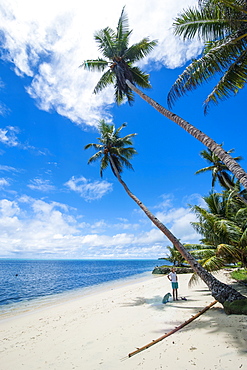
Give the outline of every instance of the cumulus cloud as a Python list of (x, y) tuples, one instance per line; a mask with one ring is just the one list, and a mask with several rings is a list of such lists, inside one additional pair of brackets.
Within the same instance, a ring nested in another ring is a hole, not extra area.
[[(141, 220), (136, 220), (135, 228), (123, 230), (122, 224), (132, 224), (126, 220), (121, 223), (110, 223), (104, 220), (81, 222), (82, 215), (64, 203), (52, 202), (25, 196), (12, 201), (5, 199), (0, 200), (0, 257), (27, 257), (31, 256), (40, 257), (78, 258), (156, 258), (164, 256), (166, 251), (166, 246), (171, 244), (165, 236), (152, 223), (143, 224)], [(199, 236), (192, 231), (190, 223), (193, 219), (189, 211), (172, 209), (166, 211), (163, 218), (168, 222), (167, 226), (183, 242), (198, 242)], [(162, 218), (162, 212), (158, 215)]]
[(125, 4), (130, 26), (134, 29), (131, 42), (135, 42), (147, 36), (160, 41), (154, 51), (140, 65), (150, 71), (150, 61), (155, 68), (163, 66), (174, 68), (182, 65), (192, 57), (196, 56), (201, 51), (201, 45), (196, 41), (184, 43), (173, 35), (171, 26), (174, 18), (183, 8), (197, 4), (196, 0), (173, 1), (153, 0), (154, 1), (127, 0), (123, 3), (110, 0), (100, 1), (85, 4), (79, 0), (73, 0), (66, 2), (44, 0), (40, 3), (29, 0), (24, 0), (20, 3), (16, 0), (3, 0), (0, 7), (0, 28), (2, 32), (3, 50), (2, 57), (12, 63), (18, 76), (26, 75), (30, 77), (31, 82), (26, 88), (28, 93), (35, 99), (39, 108), (48, 111), (54, 110), (59, 114), (66, 117), (78, 124), (96, 125), (100, 118), (110, 119), (109, 109), (113, 103), (112, 87), (107, 89), (96, 97), (92, 92), (99, 78), (99, 74), (86, 71), (78, 67), (85, 59), (96, 58), (100, 56), (92, 35), (96, 30), (109, 26), (115, 29), (121, 10)]
[[(156, 213), (156, 217), (167, 226), (174, 235), (184, 243), (195, 243), (199, 241), (199, 236), (192, 227), (191, 222), (196, 222), (196, 217), (195, 215), (188, 206), (175, 208), (173, 205), (173, 196), (166, 194), (161, 197), (164, 200), (155, 207), (160, 209)], [(192, 194), (186, 198), (186, 201), (190, 200), (193, 204), (203, 205), (203, 200), (199, 194)]]
[(112, 191), (112, 184), (104, 180), (102, 181), (95, 181), (91, 182), (91, 181), (82, 176), (77, 178), (73, 176), (69, 181), (64, 184), (70, 189), (80, 194), (80, 196), (84, 198), (87, 201), (96, 200), (101, 198), (106, 194)]

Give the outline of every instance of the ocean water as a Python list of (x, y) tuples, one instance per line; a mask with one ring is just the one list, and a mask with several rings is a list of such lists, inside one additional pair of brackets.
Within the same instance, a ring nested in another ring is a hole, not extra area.
[(40, 299), (44, 301), (51, 297), (53, 298), (67, 292), (72, 292), (106, 283), (141, 275), (147, 272), (151, 273), (154, 267), (158, 265), (158, 260), (24, 260), (0, 259), (0, 314), (8, 312), (8, 310), (12, 310), (24, 303), (38, 302)]

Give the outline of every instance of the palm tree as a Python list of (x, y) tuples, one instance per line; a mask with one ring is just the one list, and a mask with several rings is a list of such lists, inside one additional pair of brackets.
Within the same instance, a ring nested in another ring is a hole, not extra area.
[(247, 9), (246, 0), (199, 0), (198, 8), (190, 7), (176, 18), (174, 24), (174, 31), (175, 35), (182, 36), (185, 40), (197, 37), (204, 42), (204, 48), (201, 57), (192, 61), (174, 83), (168, 95), (168, 102), (170, 107), (174, 103), (177, 98), (196, 88), (204, 82), (216, 75), (221, 75), (219, 80), (205, 100), (205, 113), (207, 113), (210, 103), (216, 104), (220, 101), (238, 93), (245, 85), (247, 81)]
[(185, 247), (193, 247), (193, 252), (191, 252), (195, 257), (199, 259), (203, 267), (210, 271), (218, 270), (226, 264), (240, 262), (243, 266), (247, 267), (247, 207), (241, 204), (236, 202), (229, 196), (228, 191), (225, 191), (221, 194), (211, 192), (208, 196), (203, 198), (207, 205), (207, 209), (199, 206), (193, 206), (192, 209), (195, 213), (199, 221), (191, 223), (197, 232), (202, 235), (201, 244), (197, 246), (187, 245)]
[[(204, 198), (207, 205), (207, 209), (197, 206), (193, 206), (192, 209), (196, 215), (199, 221), (191, 223), (195, 230), (202, 236), (201, 240), (201, 244), (185, 244), (185, 246), (190, 252), (207, 271), (217, 271), (230, 264), (240, 263), (243, 267), (247, 268), (247, 208), (240, 203), (236, 202), (229, 194), (230, 191), (224, 191), (223, 194), (214, 193), (214, 191)], [(198, 280), (198, 276), (194, 273), (190, 279), (189, 284), (191, 285)]]
[[(218, 180), (221, 186), (227, 189), (234, 187), (235, 183), (234, 182), (229, 175), (227, 166), (226, 166), (211, 150), (207, 149), (200, 152), (201, 157), (207, 161), (210, 165), (195, 172), (198, 174), (210, 171), (212, 172), (212, 187), (214, 187), (216, 182), (216, 180)], [(238, 161), (242, 159), (243, 158), (239, 156), (232, 158), (236, 161)], [(235, 150), (233, 149), (230, 150), (226, 153), (231, 153)]]
[(208, 136), (175, 114), (166, 109), (136, 87), (138, 86), (148, 88), (151, 86), (148, 80), (149, 75), (146, 74), (133, 64), (149, 54), (158, 41), (151, 41), (147, 38), (142, 39), (139, 43), (134, 44), (129, 47), (129, 38), (132, 32), (129, 30), (127, 17), (123, 8), (118, 24), (116, 32), (112, 29), (108, 27), (95, 33), (94, 37), (105, 59), (100, 58), (92, 60), (87, 60), (83, 62), (81, 66), (88, 70), (104, 72), (102, 76), (94, 89), (94, 93), (97, 93), (109, 85), (114, 84), (115, 90), (115, 99), (118, 105), (126, 98), (130, 104), (134, 101), (133, 91), (137, 94), (159, 112), (166, 117), (177, 124), (215, 153), (243, 185), (247, 190), (247, 174), (235, 160), (219, 145)]
[(181, 254), (177, 249), (175, 246), (169, 246), (165, 247), (169, 250), (169, 256), (162, 258), (172, 263), (174, 265), (172, 266), (183, 267), (185, 262), (185, 260)]
[[(227, 167), (211, 150), (207, 149), (200, 152), (201, 157), (205, 159), (210, 165), (199, 170), (194, 174), (198, 174), (210, 171), (212, 172), (212, 187), (214, 188), (217, 179), (222, 187), (227, 190), (231, 190), (231, 196), (236, 197), (247, 206), (247, 200), (245, 196), (247, 191), (241, 191), (238, 183), (234, 182), (234, 178), (229, 175), (229, 171)], [(232, 158), (236, 161), (242, 160), (242, 156)], [(226, 153), (231, 153), (235, 150), (233, 148)]]
[(125, 167), (132, 169), (132, 166), (130, 160), (136, 152), (132, 145), (132, 138), (136, 134), (131, 134), (121, 138), (120, 136), (120, 132), (126, 124), (123, 124), (119, 129), (115, 129), (114, 125), (107, 124), (104, 120), (101, 120), (99, 126), (100, 137), (98, 138), (99, 144), (91, 143), (86, 145), (84, 149), (93, 148), (97, 151), (89, 160), (88, 164), (100, 159), (101, 164), (100, 169), (101, 176), (103, 175), (103, 171), (110, 165), (111, 168), (114, 174), (127, 193), (143, 211), (147, 216), (172, 243), (195, 271), (207, 285), (211, 291), (213, 296), (222, 304), (227, 301), (230, 302), (237, 300), (246, 299), (241, 294), (229, 286), (219, 281), (202, 267), (188, 251), (184, 247), (176, 237), (167, 229), (165, 225), (158, 220), (148, 209), (129, 189), (126, 184), (122, 179), (121, 174), (124, 166)]

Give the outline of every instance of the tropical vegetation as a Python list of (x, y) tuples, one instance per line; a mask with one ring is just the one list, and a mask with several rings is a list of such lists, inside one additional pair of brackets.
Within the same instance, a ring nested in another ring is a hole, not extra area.
[(238, 269), (234, 271), (232, 271), (231, 275), (233, 279), (237, 280), (239, 282), (244, 283), (242, 284), (247, 285), (247, 269)]
[[(238, 180), (236, 182), (234, 177), (229, 171), (227, 167), (219, 158), (216, 154), (211, 151), (212, 150), (207, 149), (200, 152), (201, 157), (208, 162), (209, 166), (203, 168), (196, 171), (196, 174), (199, 174), (207, 172), (212, 172), (212, 188), (214, 188), (217, 181), (224, 190), (230, 190), (229, 196), (236, 198), (242, 202), (247, 206), (247, 193), (246, 189), (241, 189), (241, 185)], [(234, 160), (237, 161), (241, 160), (243, 158), (240, 156), (234, 158)], [(232, 149), (227, 152), (230, 153), (234, 152), (234, 149)]]
[[(192, 206), (192, 211), (197, 215), (197, 222), (192, 222), (192, 226), (201, 236), (200, 244), (187, 244), (185, 248), (189, 248), (190, 252), (200, 263), (207, 271), (215, 271), (229, 265), (247, 268), (247, 194), (245, 189), (241, 190), (238, 182), (234, 181), (234, 177), (230, 177), (224, 166), (211, 152), (204, 151), (200, 154), (211, 164), (195, 173), (202, 173), (208, 171), (212, 171), (212, 190), (208, 196), (203, 197), (205, 205), (204, 207), (196, 205)], [(222, 188), (222, 192), (216, 192), (214, 188), (217, 179)], [(195, 275), (192, 280), (195, 280)]]
[(194, 247), (194, 255), (200, 259), (200, 263), (209, 271), (213, 271), (231, 263), (234, 264), (238, 263), (247, 268), (247, 207), (240, 202), (235, 201), (234, 198), (230, 197), (228, 191), (224, 191), (220, 194), (214, 192), (203, 198), (207, 206), (206, 208), (196, 205), (191, 208), (196, 214), (198, 221), (196, 222), (192, 222), (192, 225), (198, 233), (202, 236), (201, 243), (198, 247), (197, 251)]
[(179, 251), (177, 249), (175, 246), (171, 246), (169, 245), (165, 247), (168, 252), (165, 257), (160, 258), (170, 262), (173, 266), (178, 267), (183, 267), (187, 265), (186, 261)]
[(223, 304), (227, 301), (232, 302), (236, 300), (246, 299), (241, 294), (231, 287), (219, 281), (199, 264), (197, 260), (193, 257), (173, 234), (168, 230), (166, 226), (157, 219), (149, 210), (130, 190), (123, 180), (121, 176), (124, 166), (131, 169), (133, 168), (129, 160), (136, 154), (136, 152), (132, 145), (133, 145), (132, 139), (136, 134), (130, 134), (121, 138), (120, 135), (120, 131), (127, 125), (124, 124), (117, 130), (114, 125), (109, 124), (102, 120), (99, 124), (99, 129), (100, 137), (98, 137), (98, 143), (91, 143), (86, 145), (84, 149), (94, 148), (97, 152), (89, 159), (88, 163), (91, 163), (100, 160), (100, 174), (103, 175), (103, 171), (109, 166), (110, 166), (114, 174), (127, 193), (143, 211), (152, 222), (172, 243), (186, 260), (193, 269), (207, 285), (216, 299)]
[(203, 41), (204, 45), (201, 57), (192, 61), (177, 79), (173, 85), (168, 95), (168, 102), (171, 107), (175, 100), (188, 92), (195, 89), (204, 82), (208, 82), (213, 77), (218, 78), (218, 81), (204, 101), (206, 114), (211, 103), (217, 104), (222, 100), (229, 98), (239, 92), (245, 85), (247, 81), (247, 5), (246, 0), (198, 0), (198, 7), (190, 7), (186, 9), (175, 19), (174, 26), (174, 31), (175, 35), (182, 36), (184, 40), (198, 38)]
[(129, 40), (133, 30), (129, 30), (128, 19), (124, 7), (118, 22), (116, 31), (108, 27), (96, 32), (94, 37), (103, 58), (85, 60), (81, 66), (88, 70), (104, 72), (101, 77), (94, 90), (94, 93), (98, 93), (110, 85), (114, 85), (115, 93), (115, 99), (118, 104), (122, 103), (126, 98), (130, 104), (134, 101), (133, 91), (152, 106), (156, 110), (169, 119), (177, 124), (215, 153), (220, 159), (242, 184), (247, 190), (247, 174), (235, 160), (224, 149), (208, 136), (196, 128), (180, 117), (166, 109), (141, 91), (137, 86), (144, 88), (150, 88), (149, 75), (145, 73), (138, 67), (135, 64), (150, 53), (158, 42), (155, 40), (150, 41), (148, 38), (144, 38), (139, 42), (129, 46)]

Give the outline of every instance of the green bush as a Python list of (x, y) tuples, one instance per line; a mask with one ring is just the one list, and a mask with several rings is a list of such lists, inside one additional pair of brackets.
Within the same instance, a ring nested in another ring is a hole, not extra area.
[(247, 269), (237, 269), (237, 270), (232, 272), (231, 275), (232, 278), (238, 281), (246, 281), (247, 283)]

